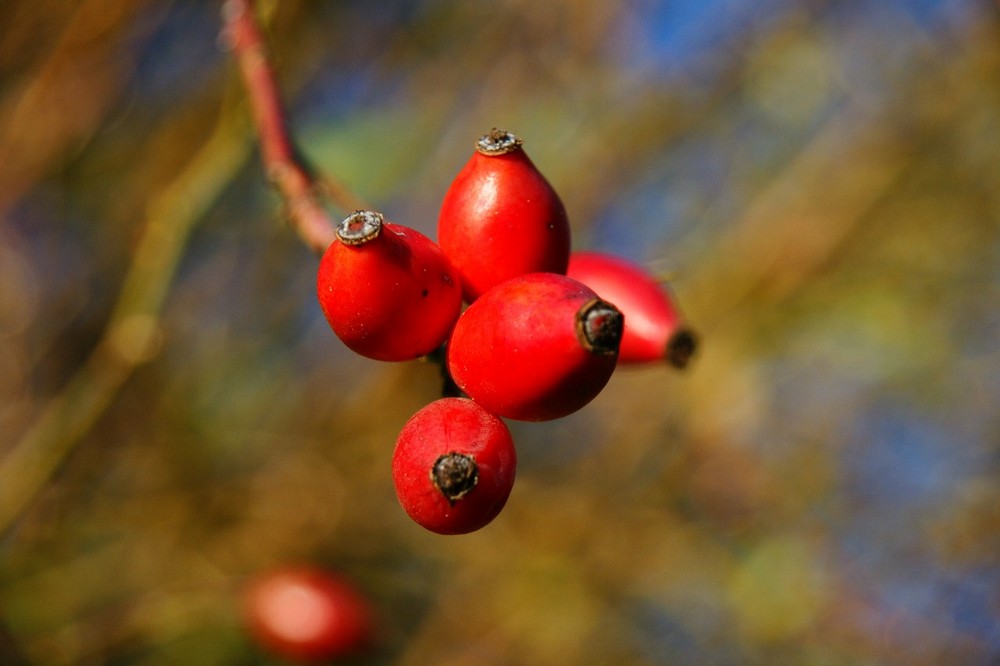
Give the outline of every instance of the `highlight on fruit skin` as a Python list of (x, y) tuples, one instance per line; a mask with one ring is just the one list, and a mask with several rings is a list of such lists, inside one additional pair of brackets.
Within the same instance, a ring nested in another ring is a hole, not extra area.
[(622, 314), (614, 305), (601, 298), (589, 287), (567, 276), (549, 273), (532, 273), (513, 278), (490, 289), (466, 309), (457, 322), (447, 347), (447, 366), (456, 385), (472, 399), (498, 416), (525, 421), (541, 421), (559, 418), (577, 411), (596, 397), (608, 382), (616, 366), (622, 331)]
[(366, 357), (384, 361), (406, 361), (424, 356), (439, 348), (447, 338), (460, 312), (462, 301), (460, 276), (436, 243), (416, 230), (387, 221), (379, 212), (359, 210), (344, 219), (337, 228), (337, 239), (328, 248), (321, 259), (317, 275), (317, 294), (322, 311), (337, 337), (351, 350)]
[(658, 279), (643, 267), (626, 259), (605, 253), (590, 251), (577, 251), (571, 255), (567, 275), (586, 284), (602, 297), (615, 304), (625, 315), (625, 325), (619, 353), (619, 364), (639, 364), (665, 361), (677, 368), (685, 368), (698, 347), (698, 337), (687, 325), (674, 297), (666, 283)]
[(440, 246), (461, 275), (464, 299), (471, 303), (489, 288), (518, 275), (534, 272), (549, 272), (565, 274), (570, 252), (571, 232), (565, 208), (557, 192), (528, 156), (520, 138), (505, 130), (493, 129), (477, 142), (475, 151), (453, 180), (443, 198), (439, 215), (437, 233)]

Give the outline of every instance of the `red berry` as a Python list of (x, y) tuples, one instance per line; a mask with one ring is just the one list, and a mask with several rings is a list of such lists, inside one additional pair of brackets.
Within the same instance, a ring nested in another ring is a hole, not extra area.
[(516, 454), (510, 432), (504, 422), (467, 398), (442, 398), (424, 407), (410, 418), (399, 435), (393, 456), (392, 473), (398, 499), (407, 514), (425, 529), (442, 534), (461, 534), (478, 530), (493, 520), (506, 503), (514, 482), (516, 463)]
[(555, 419), (576, 411), (592, 400), (606, 385), (615, 367), (622, 328), (622, 315), (613, 305), (598, 298), (592, 289), (566, 276), (548, 273), (533, 273), (511, 279), (487, 291), (460, 316), (448, 344), (447, 365), (456, 385), (471, 398), (493, 413), (513, 419), (532, 421)]
[(491, 287), (507, 279), (529, 272), (565, 273), (570, 250), (570, 229), (565, 209), (557, 193), (531, 161), (521, 146), (521, 140), (509, 132), (495, 129), (478, 141), (477, 150), (456, 177), (445, 195), (440, 212), (438, 227), (439, 244), (460, 273), (465, 300), (471, 302)]
[(458, 274), (435, 243), (415, 230), (386, 221), (380, 213), (358, 210), (339, 224), (337, 231), (338, 239), (329, 246), (320, 262), (317, 284), (320, 305), (335, 334), (353, 351), (370, 358), (387, 361), (403, 361), (426, 355), (438, 348), (448, 336), (461, 308), (461, 293)]
[(619, 362), (629, 364), (655, 362), (665, 359), (675, 367), (682, 368), (686, 366), (697, 346), (695, 334), (685, 326), (680, 312), (666, 285), (655, 278), (641, 266), (624, 259), (598, 252), (576, 252), (571, 256), (568, 275), (588, 285), (604, 298), (615, 304), (625, 314), (625, 325), (619, 353)]
[(265, 648), (283, 657), (305, 661), (325, 660), (357, 652), (369, 644), (373, 633), (373, 613), (367, 600), (352, 584), (338, 576), (318, 568), (305, 566), (281, 568), (261, 574), (247, 588), (244, 599), (244, 618), (253, 636)]

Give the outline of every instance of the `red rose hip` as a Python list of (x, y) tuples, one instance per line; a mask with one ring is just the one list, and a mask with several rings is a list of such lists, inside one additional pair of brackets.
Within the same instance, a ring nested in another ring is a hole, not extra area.
[(448, 336), (461, 308), (461, 292), (458, 274), (435, 243), (415, 230), (386, 221), (380, 213), (369, 211), (357, 211), (341, 222), (337, 229), (337, 238), (324, 253), (318, 270), (317, 291), (321, 308), (334, 332), (347, 347), (364, 356), (382, 361), (402, 361), (421, 357), (437, 349)]
[(253, 637), (265, 648), (278, 655), (299, 661), (320, 661), (356, 653), (369, 644), (373, 634), (373, 612), (364, 595), (345, 579), (319, 568), (303, 566), (278, 568), (261, 574), (247, 587), (244, 597), (244, 619)]
[(392, 473), (397, 496), (402, 507), (413, 520), (428, 530), (441, 534), (461, 534), (478, 530), (493, 520), (504, 506), (512, 489), (516, 468), (516, 454), (510, 432), (504, 422), (467, 398), (442, 398), (424, 407), (409, 419), (398, 437), (392, 460)]
[(598, 395), (610, 378), (616, 366), (623, 316), (615, 306), (599, 298), (592, 289), (569, 277), (548, 273), (533, 273), (511, 279), (487, 291), (460, 316), (447, 346), (447, 366), (456, 385), (472, 399), (494, 414), (518, 420), (541, 421), (563, 417), (581, 408)]
[(476, 151), (454, 179), (443, 199), (438, 225), (438, 242), (461, 275), (463, 294), (470, 303), (492, 286), (512, 277), (531, 272), (565, 273), (570, 251), (570, 228), (564, 206), (554, 189), (529, 158), (521, 146), (521, 140), (509, 132), (495, 129), (478, 141)]
[(697, 346), (696, 336), (685, 324), (676, 303), (666, 285), (655, 278), (642, 267), (625, 259), (598, 252), (576, 252), (571, 255), (568, 275), (591, 287), (602, 297), (615, 304), (625, 314), (625, 325), (619, 353), (619, 363), (628, 364), (646, 363), (666, 360), (675, 367), (682, 368), (687, 365)]

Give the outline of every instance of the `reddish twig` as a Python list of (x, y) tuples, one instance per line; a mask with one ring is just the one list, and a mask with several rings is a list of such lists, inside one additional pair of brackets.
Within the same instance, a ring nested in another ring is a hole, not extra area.
[(226, 0), (223, 6), (223, 40), (231, 48), (239, 67), (248, 95), (261, 145), (262, 158), (267, 175), (287, 204), (291, 223), (308, 246), (318, 254), (322, 254), (335, 238), (335, 225), (321, 204), (320, 193), (324, 193), (334, 202), (346, 210), (367, 208), (360, 200), (329, 179), (317, 178), (296, 150), (289, 134), (273, 68), (252, 0)]

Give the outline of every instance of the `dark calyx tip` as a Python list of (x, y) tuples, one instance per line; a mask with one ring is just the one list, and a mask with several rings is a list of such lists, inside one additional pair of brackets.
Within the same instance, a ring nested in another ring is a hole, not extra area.
[(698, 347), (698, 339), (695, 333), (688, 329), (680, 329), (671, 336), (668, 341), (665, 352), (665, 357), (668, 362), (676, 368), (681, 369), (685, 368), (696, 351)]
[(340, 222), (336, 230), (336, 234), (339, 240), (346, 245), (359, 245), (370, 241), (377, 237), (381, 232), (384, 220), (382, 214), (372, 211), (358, 210)]
[(439, 457), (431, 469), (431, 480), (434, 485), (452, 505), (471, 491), (477, 484), (479, 477), (479, 470), (474, 458), (469, 455), (457, 452), (450, 452)]
[(493, 156), (500, 155), (519, 150), (523, 142), (520, 138), (508, 131), (500, 129), (493, 128), (490, 132), (482, 136), (478, 141), (476, 145), (477, 151), (484, 155)]
[(595, 354), (606, 355), (613, 355), (618, 353), (623, 331), (624, 321), (624, 316), (614, 305), (600, 299), (594, 299), (585, 304), (577, 313), (577, 331), (580, 341), (587, 350)]

